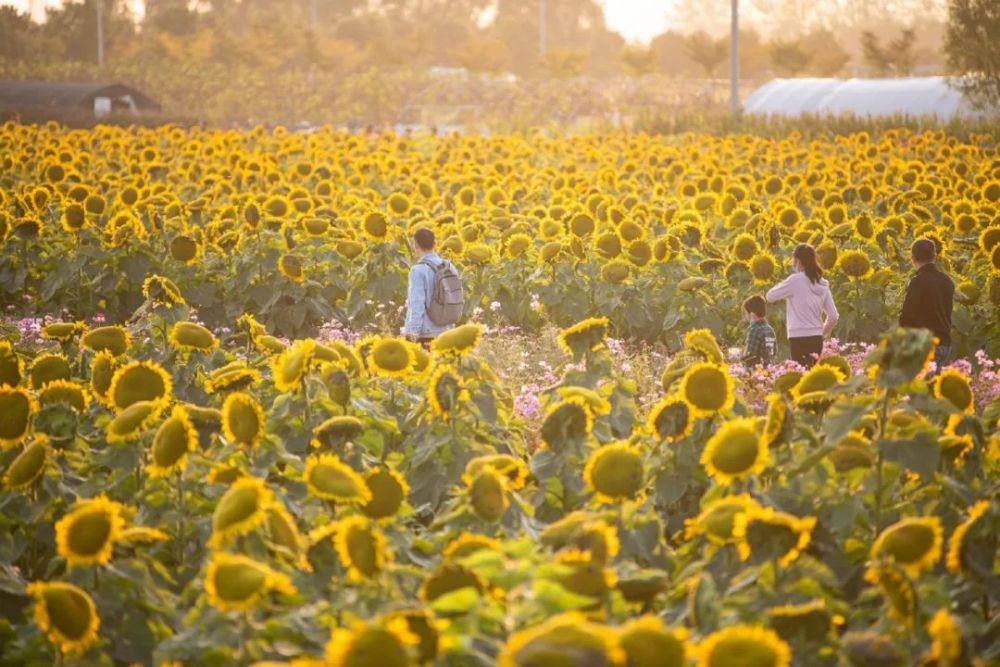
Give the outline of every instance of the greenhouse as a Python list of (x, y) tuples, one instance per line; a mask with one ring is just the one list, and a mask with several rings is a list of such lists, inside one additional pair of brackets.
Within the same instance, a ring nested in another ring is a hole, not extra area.
[(829, 115), (853, 115), (867, 117), (902, 115), (915, 117), (934, 116), (941, 120), (956, 118), (972, 118), (981, 116), (961, 93), (950, 85), (945, 77), (923, 77), (890, 79), (848, 79), (814, 78), (774, 79), (754, 91), (745, 101), (744, 108), (745, 113), (792, 117), (806, 114)]

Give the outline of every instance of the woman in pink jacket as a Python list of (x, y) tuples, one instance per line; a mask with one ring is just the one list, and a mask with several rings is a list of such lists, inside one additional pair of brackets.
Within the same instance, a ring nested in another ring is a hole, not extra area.
[(786, 312), (786, 326), (792, 360), (807, 368), (811, 368), (822, 353), (823, 341), (831, 332), (839, 318), (827, 280), (822, 277), (822, 270), (817, 264), (815, 250), (809, 244), (800, 244), (795, 249), (793, 256), (794, 273), (766, 293), (767, 302), (787, 301)]

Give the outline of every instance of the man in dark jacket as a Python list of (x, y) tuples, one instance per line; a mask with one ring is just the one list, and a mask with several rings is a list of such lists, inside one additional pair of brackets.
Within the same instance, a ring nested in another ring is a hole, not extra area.
[(900, 326), (905, 327), (929, 329), (939, 341), (936, 349), (935, 358), (936, 369), (939, 370), (950, 361), (952, 344), (951, 331), (951, 320), (955, 287), (951, 278), (939, 269), (936, 263), (937, 251), (935, 243), (929, 239), (922, 238), (915, 241), (911, 248), (911, 256), (916, 272), (909, 282), (899, 321)]

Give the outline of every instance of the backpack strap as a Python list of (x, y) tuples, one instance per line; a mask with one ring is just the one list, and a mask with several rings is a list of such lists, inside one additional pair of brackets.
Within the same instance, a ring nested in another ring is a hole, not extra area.
[(427, 266), (432, 269), (435, 273), (441, 268), (445, 266), (446, 262), (445, 260), (442, 260), (441, 264), (435, 266), (428, 258), (424, 257), (417, 263)]

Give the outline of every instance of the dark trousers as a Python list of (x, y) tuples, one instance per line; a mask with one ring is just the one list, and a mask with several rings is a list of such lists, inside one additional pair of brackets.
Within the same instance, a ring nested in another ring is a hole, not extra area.
[(791, 359), (797, 363), (808, 369), (813, 367), (822, 352), (823, 342), (823, 336), (817, 335), (818, 336), (795, 337), (789, 338), (790, 352)]

